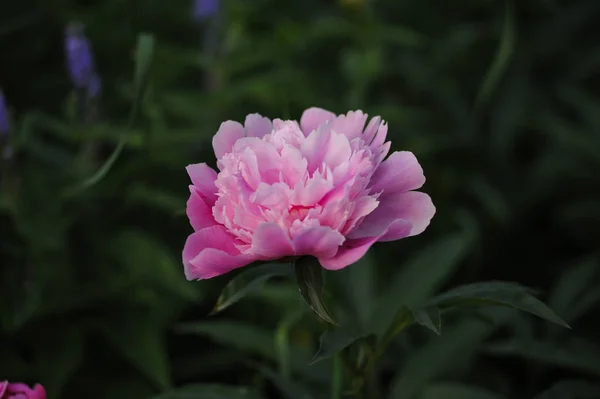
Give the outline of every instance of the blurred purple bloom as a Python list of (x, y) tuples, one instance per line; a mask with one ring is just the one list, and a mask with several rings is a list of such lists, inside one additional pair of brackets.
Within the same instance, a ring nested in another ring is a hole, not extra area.
[(86, 89), (90, 92), (90, 86), (94, 86), (99, 92), (99, 80), (95, 73), (94, 62), (90, 44), (83, 31), (83, 25), (79, 23), (71, 23), (66, 27), (65, 48), (67, 67), (74, 86), (79, 89)]
[(98, 75), (94, 73), (91, 78), (87, 87), (87, 93), (89, 98), (97, 98), (101, 91), (101, 81)]
[(0, 89), (0, 136), (4, 136), (8, 134), (10, 126), (9, 122), (7, 109), (3, 92)]
[(194, 8), (193, 12), (194, 18), (198, 19), (202, 19), (213, 16), (214, 14), (218, 13), (220, 4), (220, 0), (194, 0)]

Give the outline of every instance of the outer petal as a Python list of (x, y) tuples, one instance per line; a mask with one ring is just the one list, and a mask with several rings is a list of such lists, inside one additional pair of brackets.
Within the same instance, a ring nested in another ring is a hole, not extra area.
[(217, 189), (215, 185), (215, 181), (217, 177), (217, 172), (211, 168), (205, 163), (201, 163), (199, 164), (192, 164), (187, 166), (186, 169), (194, 185), (198, 190), (200, 195), (207, 199), (207, 205), (213, 206), (217, 197), (216, 195)]
[(261, 223), (258, 227), (254, 234), (252, 239), (251, 252), (257, 259), (264, 260), (275, 259), (294, 255), (293, 247), (291, 242), (284, 230), (276, 223)]
[(336, 118), (335, 114), (329, 111), (319, 108), (313, 107), (305, 110), (301, 116), (300, 123), (301, 129), (305, 136), (308, 136), (312, 131), (317, 129), (320, 125), (327, 121), (332, 121)]
[(358, 261), (361, 257), (365, 255), (369, 248), (377, 241), (377, 237), (372, 237), (368, 238), (365, 238), (353, 240), (347, 240), (344, 246), (340, 247), (336, 255), (330, 258), (318, 258), (321, 265), (328, 270), (338, 270)]
[(385, 161), (383, 161), (379, 166), (373, 175), (370, 184), (371, 193), (378, 193), (383, 191), (385, 194), (403, 192), (420, 188), (425, 182), (425, 178), (422, 168), (413, 153), (406, 151), (392, 153)]
[(247, 137), (256, 137), (261, 138), (265, 135), (271, 133), (273, 126), (271, 122), (268, 118), (264, 117), (256, 113), (247, 115), (244, 125), (245, 131)]
[(1, 381), (0, 384), (0, 398), (2, 398), (8, 386), (8, 381)]
[[(391, 241), (410, 236), (421, 234), (429, 224), (431, 219), (435, 213), (435, 207), (427, 194), (420, 192), (411, 191), (407, 192), (384, 195), (379, 198), (380, 204), (373, 212), (366, 216), (360, 225), (347, 236), (351, 238), (379, 237), (378, 241)], [(411, 228), (407, 229), (407, 222)]]
[(30, 395), (29, 399), (47, 399), (46, 392), (43, 386), (37, 383), (34, 387), (33, 391)]
[(194, 186), (190, 186), (191, 193), (187, 203), (187, 207), (186, 212), (191, 224), (195, 231), (198, 231), (206, 227), (209, 227), (216, 224), (212, 211), (212, 207), (208, 206), (205, 200), (201, 196), (198, 189)]
[(252, 256), (241, 254), (235, 246), (235, 239), (228, 233), (222, 225), (215, 225), (201, 230), (190, 235), (187, 240), (182, 254), (186, 278), (190, 280), (208, 279), (220, 275), (224, 274), (232, 270), (246, 265), (255, 260)]
[(245, 136), (244, 129), (240, 123), (233, 121), (226, 121), (221, 124), (219, 129), (213, 138), (212, 143), (217, 159), (221, 158), (225, 154), (231, 152), (234, 144), (237, 140)]
[(295, 250), (295, 255), (312, 255), (318, 258), (331, 258), (337, 253), (340, 246), (345, 240), (344, 236), (341, 233), (326, 226), (320, 226), (318, 227), (309, 228), (301, 232), (298, 236), (294, 238), (293, 243)]

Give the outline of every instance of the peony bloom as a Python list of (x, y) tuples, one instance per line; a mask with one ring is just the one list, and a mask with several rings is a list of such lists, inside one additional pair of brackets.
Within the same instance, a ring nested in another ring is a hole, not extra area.
[(378, 117), (372, 118), (365, 128), (367, 115), (359, 111), (338, 116), (324, 109), (310, 108), (303, 113), (299, 124), (295, 121), (270, 120), (257, 114), (247, 115), (244, 126), (234, 121), (223, 122), (213, 140), (213, 146), (218, 162), (218, 173), (204, 163), (189, 165), (187, 170), (192, 182), (186, 213), (195, 232), (188, 237), (182, 254), (186, 277), (190, 280), (211, 278), (256, 261), (273, 260), (291, 256), (312, 255), (328, 270), (339, 270), (359, 260), (375, 242), (396, 240), (423, 232), (436, 211), (428, 194), (411, 190), (419, 189), (425, 182), (424, 172), (412, 152), (394, 152), (386, 159), (391, 143), (386, 141), (387, 125)]
[(46, 399), (46, 393), (44, 388), (40, 384), (36, 384), (32, 390), (27, 384), (19, 383), (9, 383), (8, 381), (0, 382), (0, 399)]

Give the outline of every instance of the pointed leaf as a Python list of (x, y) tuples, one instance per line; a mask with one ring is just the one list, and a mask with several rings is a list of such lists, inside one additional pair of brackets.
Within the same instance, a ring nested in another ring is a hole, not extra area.
[[(561, 276), (557, 281), (549, 300), (549, 305), (556, 311), (560, 313), (568, 314), (569, 320), (573, 321), (573, 308), (579, 309), (580, 298), (585, 297), (586, 291), (596, 292), (595, 287), (592, 288), (595, 274), (598, 267), (598, 263), (596, 259), (592, 257), (588, 257), (574, 265), (569, 265)], [(584, 308), (583, 313), (588, 309)], [(582, 312), (576, 312), (581, 314)]]
[[(466, 319), (456, 325), (446, 328), (444, 334), (431, 340), (417, 351), (411, 352), (405, 360), (392, 379), (389, 398), (394, 399), (412, 398), (420, 392), (439, 376), (449, 372), (453, 372), (469, 366), (474, 354), (485, 339), (494, 332), (497, 326), (475, 319)], [(487, 313), (500, 323), (505, 320), (511, 315), (506, 309), (492, 309)]]
[(338, 325), (329, 312), (326, 307), (322, 296), (324, 283), (322, 274), (323, 270), (316, 258), (307, 256), (298, 259), (294, 262), (294, 266), (298, 287), (301, 294), (304, 299), (318, 316), (325, 321), (331, 324)]
[(600, 397), (600, 384), (582, 380), (564, 380), (556, 383), (546, 390), (533, 399), (596, 399)]
[(439, 308), (434, 306), (430, 307), (415, 309), (412, 311), (416, 322), (421, 325), (429, 329), (438, 335), (440, 335), (441, 331), (441, 317), (440, 313)]
[(447, 310), (475, 305), (500, 305), (512, 307), (536, 315), (541, 318), (567, 328), (571, 328), (546, 305), (529, 293), (533, 290), (515, 283), (499, 282), (487, 282), (485, 283), (477, 283), (464, 285), (450, 290), (434, 298), (427, 302), (428, 306), (438, 306), (443, 310)]
[(343, 326), (325, 332), (321, 335), (319, 348), (311, 361), (312, 364), (331, 357), (347, 347), (359, 339), (368, 336), (357, 328), (349, 326)]
[(260, 290), (269, 278), (280, 276), (291, 276), (291, 269), (289, 265), (277, 263), (278, 264), (267, 264), (253, 267), (243, 271), (235, 276), (223, 289), (211, 314), (215, 314), (227, 308), (242, 299), (247, 295)]
[(257, 391), (253, 388), (212, 384), (199, 384), (195, 385), (190, 385), (175, 389), (150, 398), (148, 399), (260, 399), (262, 398)]
[(450, 276), (455, 272), (468, 249), (469, 240), (461, 234), (457, 234), (444, 237), (429, 245), (406, 263), (395, 275), (387, 290), (378, 301), (377, 307), (372, 315), (370, 323), (372, 330), (380, 336), (385, 332), (398, 309), (400, 305), (410, 306), (419, 306), (432, 295), (436, 293)]

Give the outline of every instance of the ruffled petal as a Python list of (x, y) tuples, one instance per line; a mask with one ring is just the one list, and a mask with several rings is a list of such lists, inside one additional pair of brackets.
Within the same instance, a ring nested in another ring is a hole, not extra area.
[(224, 274), (234, 269), (247, 265), (255, 260), (251, 255), (241, 254), (235, 245), (236, 241), (225, 229), (222, 225), (217, 225), (208, 227), (194, 233), (188, 237), (182, 254), (185, 274), (188, 280), (196, 280), (207, 279)]
[(269, 118), (264, 117), (256, 113), (247, 115), (244, 125), (245, 132), (247, 137), (256, 137), (261, 138), (265, 135), (271, 133), (273, 126)]
[(199, 189), (194, 186), (190, 186), (190, 196), (187, 202), (187, 207), (186, 212), (191, 224), (195, 231), (198, 231), (206, 227), (209, 227), (216, 224), (213, 216), (212, 209), (201, 196), (199, 192)]
[(219, 129), (213, 138), (212, 143), (217, 160), (227, 153), (230, 153), (236, 141), (245, 136), (244, 128), (240, 123), (233, 121), (226, 121), (221, 124)]
[(285, 231), (277, 223), (262, 223), (257, 228), (252, 238), (251, 253), (258, 259), (265, 260), (276, 259), (294, 255), (294, 250), (292, 244)]
[(334, 230), (326, 226), (320, 226), (303, 230), (293, 241), (296, 256), (305, 255), (311, 255), (320, 258), (332, 258), (337, 252), (339, 247), (345, 240), (344, 236), (336, 230)]
[(301, 117), (300, 122), (301, 129), (305, 136), (308, 136), (311, 132), (315, 130), (322, 124), (328, 121), (332, 121), (336, 118), (335, 114), (329, 111), (319, 108), (313, 107), (304, 111)]
[(213, 206), (217, 198), (216, 194), (217, 190), (215, 183), (217, 176), (217, 172), (211, 168), (205, 163), (201, 163), (197, 164), (192, 164), (187, 166), (186, 169), (194, 186), (198, 189), (198, 193), (207, 200), (207, 205)]

